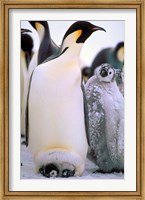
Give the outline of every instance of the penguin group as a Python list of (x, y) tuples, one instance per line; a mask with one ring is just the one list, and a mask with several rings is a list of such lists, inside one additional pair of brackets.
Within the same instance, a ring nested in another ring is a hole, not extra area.
[[(33, 53), (29, 62), (25, 60), (27, 70), (25, 82), (26, 88), (22, 98), (24, 98), (22, 106), (23, 113), (21, 123), (21, 133), (24, 133), (26, 140), (26, 146), (30, 149), (34, 162), (37, 173), (39, 173), (48, 178), (62, 177), (63, 178), (82, 176), (85, 169), (85, 165), (87, 157), (93, 160), (99, 168), (98, 172), (107, 173), (124, 171), (124, 98), (121, 92), (124, 78), (121, 69), (116, 70), (113, 66), (108, 63), (102, 63), (96, 66), (93, 76), (84, 80), (80, 64), (80, 54), (84, 43), (95, 31), (107, 31), (103, 28), (95, 25), (87, 21), (76, 21), (70, 26), (64, 35), (60, 47), (51, 39), (48, 22), (44, 21), (30, 21), (29, 23), (37, 32), (39, 36), (40, 42), (39, 48), (37, 52)], [(23, 34), (27, 34), (27, 29), (25, 33), (21, 33), (21, 39)], [(23, 80), (23, 75), (20, 79)], [(22, 123), (24, 125), (22, 130)], [(21, 83), (21, 89), (23, 88)]]

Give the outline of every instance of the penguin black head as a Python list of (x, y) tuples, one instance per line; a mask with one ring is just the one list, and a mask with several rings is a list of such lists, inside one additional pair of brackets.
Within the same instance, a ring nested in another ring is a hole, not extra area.
[(115, 78), (115, 71), (113, 67), (108, 63), (103, 63), (103, 64), (96, 68), (95, 73), (96, 77), (98, 77), (100, 81), (105, 82), (113, 82)]
[(97, 26), (94, 25), (89, 22), (85, 21), (78, 21), (76, 22), (70, 26), (70, 27), (65, 34), (63, 38), (63, 42), (67, 37), (68, 36), (73, 33), (74, 35), (75, 33), (75, 35), (74, 39), (76, 43), (84, 43), (86, 40), (94, 31), (101, 30), (106, 32), (104, 28)]
[(124, 42), (120, 42), (116, 45), (115, 50), (115, 54), (118, 60), (122, 63), (124, 62)]
[(47, 21), (29, 21), (29, 22), (35, 30), (39, 30), (39, 29), (42, 25), (44, 28), (48, 28), (48, 26)]
[(21, 47), (25, 52), (29, 52), (29, 54), (32, 50), (33, 46), (33, 41), (30, 35), (26, 34), (22, 34), (21, 37)]

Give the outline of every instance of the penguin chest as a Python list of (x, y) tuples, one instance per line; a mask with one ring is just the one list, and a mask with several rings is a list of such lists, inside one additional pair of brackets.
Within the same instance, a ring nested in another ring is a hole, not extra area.
[[(31, 122), (30, 127), (31, 133), (31, 141), (36, 139), (39, 140), (39, 147), (35, 146), (35, 151), (45, 147), (46, 148), (56, 147), (69, 148), (69, 149), (74, 148), (82, 151), (82, 147), (85, 148), (87, 144), (85, 134), (84, 116), (83, 103), (83, 96), (80, 85), (81, 83), (80, 73), (79, 69), (75, 66), (59, 67), (55, 68), (56, 64), (54, 67), (43, 68), (43, 71), (41, 68), (37, 70), (33, 77), (30, 98), (29, 102), (30, 106), (30, 118)], [(81, 141), (83, 145), (81, 147)]]

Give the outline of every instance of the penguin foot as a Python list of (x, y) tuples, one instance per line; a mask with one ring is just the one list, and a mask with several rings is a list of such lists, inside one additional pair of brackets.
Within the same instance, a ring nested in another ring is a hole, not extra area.
[(62, 172), (62, 177), (65, 178), (71, 177), (74, 176), (75, 172), (75, 170), (64, 169)]
[(66, 162), (62, 164), (62, 175), (60, 175), (64, 178), (66, 178), (74, 176), (75, 172), (75, 167), (71, 164)]
[(52, 177), (57, 177), (59, 172), (58, 168), (53, 164), (47, 164), (49, 165), (42, 166), (39, 170), (40, 173), (44, 176), (49, 178)]

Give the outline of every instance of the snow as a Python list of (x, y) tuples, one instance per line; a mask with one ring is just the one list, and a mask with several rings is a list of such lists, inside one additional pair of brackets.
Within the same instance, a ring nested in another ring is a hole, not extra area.
[[(37, 174), (35, 170), (35, 166), (33, 162), (33, 159), (29, 150), (25, 145), (21, 145), (21, 161), (22, 165), (21, 168), (21, 179), (49, 179), (39, 174)], [(97, 168), (97, 166), (92, 162), (88, 159), (87, 158), (86, 163), (85, 170), (82, 176), (80, 177), (71, 177), (68, 179), (124, 179), (124, 174), (122, 173), (113, 173), (109, 174), (93, 173)]]

